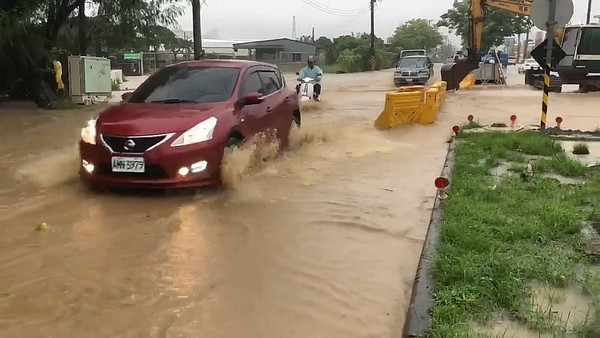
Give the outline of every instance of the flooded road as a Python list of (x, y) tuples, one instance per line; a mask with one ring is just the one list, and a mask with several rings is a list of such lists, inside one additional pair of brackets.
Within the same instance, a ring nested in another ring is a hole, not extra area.
[[(293, 139), (294, 149), (279, 159), (253, 166), (251, 153), (239, 152), (227, 165), (229, 188), (222, 190), (207, 190), (195, 195), (151, 196), (91, 192), (77, 181), (77, 147), (80, 128), (99, 108), (51, 112), (19, 107), (0, 107), (0, 200), (0, 336), (10, 337), (400, 337), (435, 192), (433, 181), (441, 171), (451, 126), (466, 119), (469, 110), (484, 104), (474, 97), (488, 95), (478, 90), (458, 92), (440, 114), (440, 121), (429, 126), (404, 125), (382, 133), (371, 126), (383, 107), (385, 91), (391, 88), (391, 71), (329, 76), (324, 80), (323, 103), (304, 112), (302, 129)], [(39, 232), (34, 230), (42, 221), (48, 224), (50, 230)], [(498, 112), (490, 109), (475, 115), (485, 117)]]

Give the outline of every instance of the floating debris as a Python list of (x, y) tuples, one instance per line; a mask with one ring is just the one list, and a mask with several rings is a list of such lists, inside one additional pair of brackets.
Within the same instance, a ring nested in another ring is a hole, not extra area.
[(34, 229), (37, 231), (46, 231), (50, 229), (51, 228), (47, 225), (48, 224), (44, 222), (40, 224)]

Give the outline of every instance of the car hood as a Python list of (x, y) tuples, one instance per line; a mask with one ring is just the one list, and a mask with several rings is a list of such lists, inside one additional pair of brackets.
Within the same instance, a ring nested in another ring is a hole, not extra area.
[(169, 104), (147, 103), (131, 103), (123, 102), (104, 111), (100, 115), (97, 121), (96, 126), (100, 133), (120, 135), (148, 135), (161, 133), (178, 132), (184, 131), (189, 129), (198, 123), (212, 116), (216, 116), (223, 111), (227, 109), (227, 105), (223, 103), (213, 104)]
[(428, 68), (423, 68), (405, 67), (399, 67), (401, 68), (397, 68), (396, 72), (409, 71), (415, 72), (426, 71), (427, 69)]

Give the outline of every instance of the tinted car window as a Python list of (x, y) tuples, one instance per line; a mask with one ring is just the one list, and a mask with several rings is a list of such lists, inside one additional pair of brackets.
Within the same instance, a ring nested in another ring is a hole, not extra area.
[(263, 84), (263, 89), (261, 93), (265, 95), (268, 95), (281, 89), (281, 85), (279, 80), (275, 72), (273, 71), (260, 71), (259, 73), (261, 80)]
[(254, 72), (249, 74), (244, 78), (244, 82), (243, 82), (241, 95), (243, 96), (248, 94), (251, 93), (261, 93), (262, 87), (263, 87), (259, 76), (257, 72)]
[(225, 101), (231, 97), (235, 88), (240, 69), (232, 68), (211, 68), (205, 67), (201, 68), (187, 67), (168, 67), (159, 71), (147, 79), (130, 97), (129, 102), (137, 103), (146, 102), (188, 102), (199, 103), (220, 102)]

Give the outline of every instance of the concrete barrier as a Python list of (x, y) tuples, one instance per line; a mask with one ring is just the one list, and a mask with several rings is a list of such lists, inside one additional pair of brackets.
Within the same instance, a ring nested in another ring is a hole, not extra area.
[(439, 109), (445, 101), (447, 85), (443, 80), (434, 84), (428, 88), (424, 86), (408, 86), (400, 87), (397, 92), (390, 92), (386, 93), (386, 99), (383, 111), (374, 122), (374, 126), (378, 129), (382, 130), (387, 129), (399, 124), (414, 122), (421, 124), (427, 124), (435, 122)]

